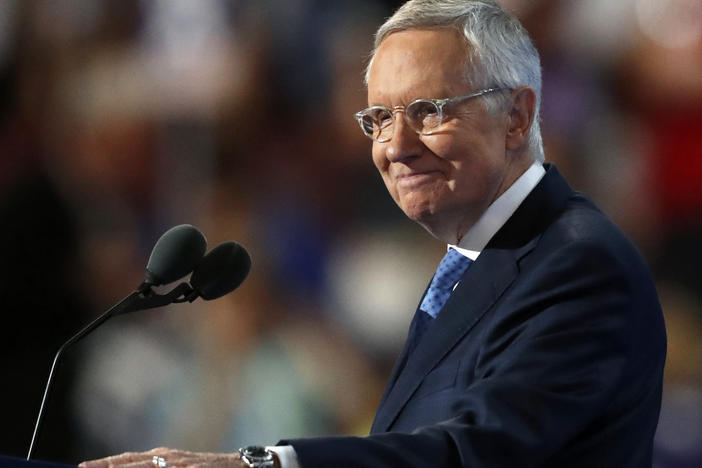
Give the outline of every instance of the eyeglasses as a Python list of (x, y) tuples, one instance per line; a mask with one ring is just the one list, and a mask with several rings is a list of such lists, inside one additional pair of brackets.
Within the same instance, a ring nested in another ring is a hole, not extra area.
[(500, 88), (496, 87), (482, 90), (466, 95), (442, 99), (418, 99), (406, 106), (395, 106), (391, 108), (383, 106), (374, 106), (355, 113), (355, 117), (365, 135), (375, 141), (380, 142), (388, 142), (392, 137), (396, 112), (402, 112), (406, 123), (418, 134), (431, 135), (443, 123), (444, 115), (444, 106), (499, 91), (507, 90), (509, 88)]

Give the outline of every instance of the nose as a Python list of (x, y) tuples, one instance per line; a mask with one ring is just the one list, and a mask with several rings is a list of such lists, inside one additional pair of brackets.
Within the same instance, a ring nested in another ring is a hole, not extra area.
[(386, 155), (387, 159), (391, 162), (400, 162), (407, 159), (417, 157), (421, 154), (421, 149), (422, 143), (417, 133), (406, 122), (403, 111), (398, 111), (395, 115), (393, 126), (393, 134), (391, 140), (387, 142)]

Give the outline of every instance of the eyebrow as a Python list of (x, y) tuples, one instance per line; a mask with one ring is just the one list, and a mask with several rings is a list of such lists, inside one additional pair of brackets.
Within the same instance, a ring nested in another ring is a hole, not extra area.
[[(431, 98), (421, 97), (417, 97), (407, 100), (405, 100), (401, 99), (400, 102), (402, 102), (401, 106), (405, 106), (410, 104), (415, 101), (421, 99), (429, 99)], [(374, 107), (376, 106), (390, 108), (396, 107), (383, 103), (373, 102), (375, 103), (371, 103), (369, 107)]]
[[(433, 96), (414, 96), (408, 99), (400, 98), (401, 105), (406, 106), (417, 100), (424, 99), (445, 99), (445, 98)], [(377, 106), (390, 108), (395, 107), (382, 103), (376, 102), (369, 104), (369, 107)], [(447, 96), (447, 98), (452, 98), (450, 91), (449, 93), (444, 92), (438, 94), (443, 94)]]
[[(418, 99), (426, 99), (426, 97), (422, 96), (417, 97), (415, 94), (415, 96), (409, 95), (409, 100), (406, 92), (395, 96), (397, 98), (401, 105), (405, 106), (413, 102)], [(369, 105), (369, 107), (380, 106), (380, 107), (393, 108), (394, 106), (389, 105), (385, 103), (375, 101)], [(389, 97), (388, 95), (383, 97)]]

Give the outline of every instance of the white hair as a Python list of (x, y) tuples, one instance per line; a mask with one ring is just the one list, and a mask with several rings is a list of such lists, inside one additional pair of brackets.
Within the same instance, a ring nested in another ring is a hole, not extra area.
[[(365, 81), (368, 85), (370, 69), (379, 46), (390, 34), (410, 29), (455, 28), (463, 35), (467, 43), (468, 62), (467, 79), (469, 84), (476, 88), (498, 87), (509, 88), (527, 86), (533, 89), (536, 95), (535, 116), (528, 135), (528, 145), (535, 160), (544, 162), (544, 153), (539, 121), (539, 112), (541, 100), (541, 69), (539, 56), (527, 32), (518, 20), (506, 12), (492, 0), (410, 0), (404, 4), (378, 29), (370, 62), (366, 70)], [(496, 111), (496, 107), (504, 109), (508, 102), (504, 93), (495, 93), (484, 100), (488, 111)]]

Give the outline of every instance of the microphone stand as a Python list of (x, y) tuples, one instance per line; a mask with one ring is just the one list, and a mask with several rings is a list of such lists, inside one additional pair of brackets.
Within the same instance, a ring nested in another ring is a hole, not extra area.
[(154, 294), (149, 284), (145, 282), (136, 290), (90, 323), (69, 339), (60, 347), (55, 355), (43, 396), (26, 460), (31, 460), (45, 412), (45, 407), (49, 397), (55, 371), (65, 350), (82, 339), (91, 332), (109, 319), (114, 316), (136, 311), (149, 309), (166, 305), (176, 302), (182, 302), (181, 296), (186, 297), (192, 294), (193, 290), (189, 284), (181, 283), (168, 293), (162, 295)]

